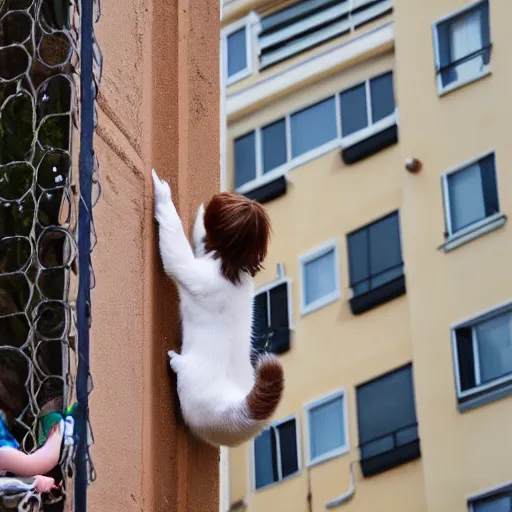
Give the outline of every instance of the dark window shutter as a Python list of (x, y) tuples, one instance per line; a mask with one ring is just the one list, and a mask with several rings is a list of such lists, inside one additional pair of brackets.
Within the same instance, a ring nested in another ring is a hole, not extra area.
[(388, 270), (401, 265), (402, 261), (399, 221), (397, 212), (369, 226), (370, 252), (370, 265), (372, 278)]
[(474, 366), (474, 356), (472, 342), (472, 329), (469, 327), (464, 327), (462, 328), (456, 329), (456, 349), (459, 371), (460, 388), (463, 391), (474, 388), (476, 384)]
[(485, 207), (485, 212), (486, 216), (489, 216), (499, 212), (499, 205), (497, 187), (495, 167), (495, 159), (494, 154), (487, 156), (479, 162), (482, 185)]
[(450, 21), (439, 24), (437, 27), (438, 51), (439, 67), (444, 70), (441, 73), (443, 86), (446, 86), (453, 82), (457, 79), (457, 74), (456, 69), (452, 67), (448, 67), (451, 63), (450, 23)]
[(279, 435), (281, 458), (282, 477), (284, 478), (298, 471), (297, 437), (296, 436), (296, 421), (293, 419), (281, 424), (277, 428)]
[(287, 328), (289, 327), (288, 304), (288, 288), (286, 282), (270, 290), (269, 294), (270, 296), (270, 327), (276, 329)]
[(416, 416), (414, 390), (412, 376), (412, 367), (409, 365), (358, 387), (356, 391), (359, 434), (359, 439), (362, 444), (378, 439), (382, 436), (394, 433), (400, 430), (413, 425), (417, 422)]
[(368, 279), (370, 276), (369, 251), (368, 238), (368, 229), (362, 229), (347, 236), (349, 257), (350, 280), (350, 284), (353, 288), (356, 284)]
[(488, 65), (490, 61), (490, 56), (491, 52), (489, 47), (491, 43), (490, 38), (490, 26), (489, 5), (488, 1), (484, 1), (479, 8), (481, 12), (481, 30), (482, 44), (485, 49), (483, 53), (483, 60), (485, 65)]

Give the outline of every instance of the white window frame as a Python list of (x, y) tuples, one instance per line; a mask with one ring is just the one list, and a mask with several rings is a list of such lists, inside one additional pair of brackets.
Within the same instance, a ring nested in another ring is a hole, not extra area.
[[(432, 25), (433, 40), (436, 69), (440, 69), (440, 52), (438, 32), (438, 26), (443, 23), (464, 15), (467, 12), (473, 9), (485, 0), (477, 0), (435, 21)], [(438, 73), (436, 78), (438, 95), (442, 96), (454, 90), (481, 79), (491, 74), (491, 66), (490, 63), (482, 69), (481, 72), (472, 77), (461, 80), (457, 80), (443, 87), (441, 73)]]
[(276, 448), (277, 458), (278, 480), (264, 486), (257, 488), (256, 485), (255, 448), (254, 450), (255, 442), (255, 437), (251, 442), (251, 462), (252, 488), (253, 492), (257, 492), (265, 490), (297, 476), (302, 472), (302, 459), (300, 437), (300, 429), (297, 414), (292, 414), (268, 425), (265, 429), (277, 428), (278, 426), (291, 420), (295, 420), (297, 449), (297, 462), (298, 467), (297, 471), (283, 478), (282, 475), (282, 469), (280, 447), (280, 440), (279, 435), (276, 435)]
[(499, 494), (512, 492), (512, 481), (499, 485), (481, 492), (471, 495), (467, 497), (468, 511), (471, 512), (476, 512), (473, 505), (475, 501), (495, 498)]
[[(245, 194), (270, 182), (282, 176), (287, 176), (288, 172), (337, 149), (346, 149), (394, 125), (399, 123), (399, 111), (395, 100), (395, 109), (393, 113), (375, 123), (371, 123), (371, 108), (370, 81), (383, 75), (390, 73), (394, 74), (394, 70), (390, 69), (372, 76), (363, 82), (359, 82), (343, 90), (309, 102), (291, 112), (268, 121), (263, 125), (239, 135), (233, 138), (233, 146), (237, 139), (254, 132), (255, 136), (255, 157), (256, 177), (235, 189), (239, 194)], [(337, 137), (292, 159), (291, 144), (291, 118), (294, 114), (307, 109), (334, 96)], [(340, 102), (340, 95), (345, 91), (366, 82), (368, 126), (346, 137), (342, 137)], [(287, 162), (266, 173), (263, 172), (262, 133), (263, 128), (281, 120), (285, 121), (286, 145)], [(235, 167), (233, 173), (237, 173)]]
[[(494, 317), (506, 314), (512, 314), (512, 300), (507, 302), (493, 307), (455, 324), (451, 326), (451, 332), (452, 354), (453, 358), (457, 397), (460, 400), (507, 383), (512, 381), (512, 373), (484, 384), (479, 384), (480, 378), (478, 343), (474, 329), (476, 325)], [(469, 326), (472, 330), (472, 339), (474, 360), (475, 364), (474, 366), (476, 386), (474, 388), (464, 391), (461, 390), (459, 361), (457, 351), (457, 342), (456, 329)]]
[[(339, 252), (337, 240), (333, 239), (299, 256), (300, 280), (301, 284), (300, 288), (301, 298), (301, 317), (326, 306), (340, 299), (341, 297), (341, 284), (339, 262)], [(335, 289), (327, 295), (318, 299), (310, 304), (306, 304), (305, 299), (306, 295), (305, 282), (305, 270), (306, 264), (332, 251), (334, 251), (334, 271)]]
[[(225, 84), (228, 86), (246, 78), (252, 74), (254, 70), (253, 45), (253, 26), (259, 22), (259, 17), (255, 12), (251, 12), (246, 16), (225, 27), (221, 32), (221, 51)], [(232, 34), (240, 30), (245, 28), (246, 44), (246, 67), (230, 77), (228, 74), (228, 37)]]
[[(304, 431), (307, 462), (307, 467), (311, 467), (341, 456), (349, 453), (350, 449), (348, 417), (347, 394), (345, 388), (340, 388), (334, 391), (304, 405), (305, 428)], [(343, 425), (345, 436), (345, 444), (322, 455), (312, 459), (311, 454), (311, 448), (310, 435), (311, 431), (310, 422), (310, 414), (311, 410), (330, 402), (339, 398), (343, 398)]]
[[(291, 279), (288, 277), (280, 277), (275, 280), (265, 284), (257, 288), (254, 292), (254, 298), (259, 295), (264, 293), (268, 293), (275, 288), (285, 283), (287, 287), (287, 298), (288, 320), (289, 328), (292, 332), (292, 323), (291, 284)], [(267, 312), (269, 320), (271, 318), (270, 296), (268, 294)]]
[(448, 235), (445, 249), (449, 249), (454, 248), (470, 240), (495, 229), (503, 225), (505, 221), (504, 215), (500, 212), (484, 218), (472, 224), (454, 232), (452, 227), (451, 210), (448, 181), (450, 176), (458, 172), (463, 171), (478, 163), (482, 160), (492, 155), (494, 158), (494, 167), (495, 177), (498, 199), (498, 204), (501, 206), (499, 195), (499, 182), (498, 169), (495, 150), (490, 150), (472, 159), (466, 161), (459, 165), (448, 170), (441, 175), (441, 181), (443, 196), (444, 213), (446, 230)]

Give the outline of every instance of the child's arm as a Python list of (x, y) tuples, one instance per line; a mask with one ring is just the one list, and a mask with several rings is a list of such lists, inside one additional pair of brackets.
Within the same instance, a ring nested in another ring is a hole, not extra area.
[(18, 450), (5, 447), (0, 449), (0, 470), (7, 471), (19, 477), (30, 477), (47, 473), (57, 466), (59, 461), (62, 438), (61, 432), (57, 430), (55, 433), (50, 436), (45, 444), (36, 451), (30, 454), (26, 454)]

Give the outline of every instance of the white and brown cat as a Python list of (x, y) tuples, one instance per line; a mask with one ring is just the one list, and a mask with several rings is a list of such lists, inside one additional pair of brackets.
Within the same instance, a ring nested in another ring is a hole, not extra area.
[(194, 434), (212, 445), (236, 446), (252, 438), (263, 429), (279, 404), (284, 388), (284, 376), (282, 367), (278, 359), (270, 355), (261, 356), (254, 370), (251, 364), (251, 330), (253, 318), (253, 277), (261, 268), (266, 255), (271, 223), (265, 210), (259, 203), (233, 193), (220, 193), (215, 195), (205, 209), (200, 205), (193, 231), (194, 253), (186, 237), (180, 218), (173, 203), (169, 184), (159, 179), (153, 170), (155, 197), (155, 215), (159, 225), (159, 237), (160, 253), (165, 271), (176, 283), (179, 291), (183, 333), (181, 354), (169, 351), (170, 365), (177, 375), (178, 391), (183, 418)]

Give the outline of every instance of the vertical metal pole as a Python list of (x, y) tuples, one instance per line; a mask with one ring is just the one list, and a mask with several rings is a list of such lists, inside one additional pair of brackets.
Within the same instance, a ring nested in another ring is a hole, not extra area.
[(80, 72), (81, 80), (80, 125), (80, 143), (79, 172), (80, 192), (78, 226), (79, 287), (77, 301), (78, 363), (77, 385), (78, 417), (76, 423), (78, 442), (75, 463), (74, 512), (87, 512), (87, 488), (88, 484), (87, 465), (87, 436), (89, 356), (90, 300), (90, 287), (91, 283), (90, 268), (92, 192), (94, 119), (93, 60), (93, 0), (80, 0)]

